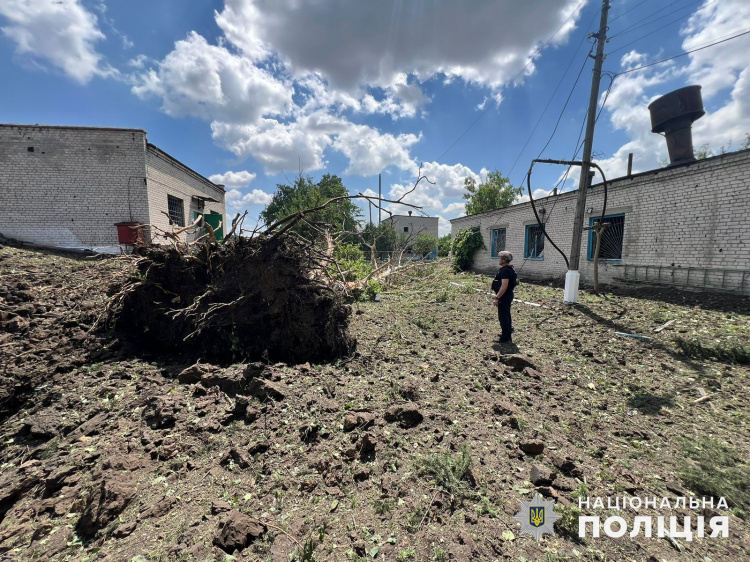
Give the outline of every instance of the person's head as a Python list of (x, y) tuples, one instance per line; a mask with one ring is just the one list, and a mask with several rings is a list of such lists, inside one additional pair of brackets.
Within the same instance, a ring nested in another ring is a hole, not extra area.
[(499, 261), (501, 265), (506, 265), (510, 263), (513, 259), (513, 257), (511, 253), (507, 251), (501, 251), (498, 255)]

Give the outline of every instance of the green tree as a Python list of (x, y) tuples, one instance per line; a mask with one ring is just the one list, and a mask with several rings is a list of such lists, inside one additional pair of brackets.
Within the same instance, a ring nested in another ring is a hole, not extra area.
[(444, 257), (448, 256), (451, 248), (451, 236), (452, 235), (448, 234), (439, 238), (438, 247), (438, 257)]
[(709, 143), (705, 143), (698, 149), (694, 149), (694, 157), (699, 160), (709, 158), (715, 155), (714, 154), (710, 147)]
[[(319, 206), (336, 197), (345, 197), (350, 194), (339, 177), (335, 175), (325, 174), (316, 184), (311, 177), (299, 176), (293, 185), (277, 184), (277, 190), (271, 201), (261, 213), (261, 219), (267, 224), (271, 224), (283, 218), (299, 211)], [(295, 226), (295, 230), (304, 237), (315, 238), (318, 232), (307, 223), (314, 223), (320, 228), (324, 228), (334, 232), (355, 232), (358, 219), (361, 215), (361, 210), (349, 199), (345, 199), (330, 205), (326, 208), (306, 216), (305, 221), (301, 221)]]
[(380, 224), (368, 223), (364, 228), (360, 234), (362, 242), (362, 250), (368, 253), (374, 244), (376, 252), (390, 252), (394, 251), (396, 244), (396, 233), (390, 221), (385, 221)]
[(513, 187), (508, 178), (503, 176), (499, 171), (496, 170), (488, 174), (486, 181), (477, 185), (475, 180), (470, 177), (465, 178), (465, 188), (467, 192), (462, 196), (466, 201), (465, 208), (467, 216), (487, 211), (504, 208), (510, 206), (518, 195), (521, 193), (522, 187), (517, 188)]
[(438, 245), (438, 239), (435, 235), (428, 233), (423, 233), (418, 235), (412, 245), (413, 253), (424, 257), (431, 253)]

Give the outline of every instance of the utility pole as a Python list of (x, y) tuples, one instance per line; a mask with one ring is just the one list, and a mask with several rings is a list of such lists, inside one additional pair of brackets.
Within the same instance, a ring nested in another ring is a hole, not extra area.
[(609, 7), (609, 0), (602, 0), (600, 27), (597, 33), (590, 35), (597, 39), (597, 48), (595, 56), (590, 98), (588, 110), (586, 132), (583, 149), (582, 164), (580, 174), (569, 266), (569, 270), (566, 275), (564, 298), (564, 302), (572, 304), (577, 302), (580, 276), (579, 271), (579, 264), (587, 190), (590, 184), (589, 170), (591, 158), (602, 66), (604, 57), (604, 47), (606, 42), (607, 20)]
[(382, 204), (381, 197), (382, 199), (381, 184), (381, 174), (379, 174), (379, 178), (378, 205), (378, 225), (380, 225), (381, 221), (381, 208)]

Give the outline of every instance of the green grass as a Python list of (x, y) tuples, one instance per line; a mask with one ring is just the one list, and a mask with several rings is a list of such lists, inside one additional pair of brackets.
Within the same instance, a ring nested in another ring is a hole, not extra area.
[(472, 484), (470, 471), (473, 459), (464, 445), (456, 455), (446, 452), (442, 454), (429, 455), (418, 460), (417, 468), (421, 475), (428, 476), (435, 482), (436, 486), (453, 495), (464, 497), (475, 497), (476, 495), (471, 489)]
[(706, 345), (695, 339), (689, 340), (679, 337), (674, 339), (680, 351), (683, 355), (696, 359), (708, 359), (720, 361), (728, 363), (745, 364), (750, 364), (750, 346), (744, 346), (738, 343), (721, 342), (712, 346)]
[(716, 498), (724, 497), (731, 506), (746, 512), (750, 507), (750, 466), (744, 463), (740, 455), (730, 446), (709, 438), (700, 438), (696, 440), (685, 440), (682, 444), (683, 452), (690, 461), (683, 461), (679, 467), (679, 475), (688, 488), (697, 493)]

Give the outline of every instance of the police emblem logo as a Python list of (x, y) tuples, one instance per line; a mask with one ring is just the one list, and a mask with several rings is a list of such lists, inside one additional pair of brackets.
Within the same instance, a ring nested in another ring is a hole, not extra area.
[(535, 527), (540, 527), (544, 525), (544, 517), (545, 507), (531, 507), (529, 510), (529, 516), (530, 524)]
[(547, 534), (554, 535), (553, 523), (562, 517), (554, 511), (554, 500), (544, 500), (537, 492), (531, 501), (521, 501), (521, 511), (513, 517), (521, 524), (521, 534), (527, 533), (531, 534), (538, 542), (543, 534)]

